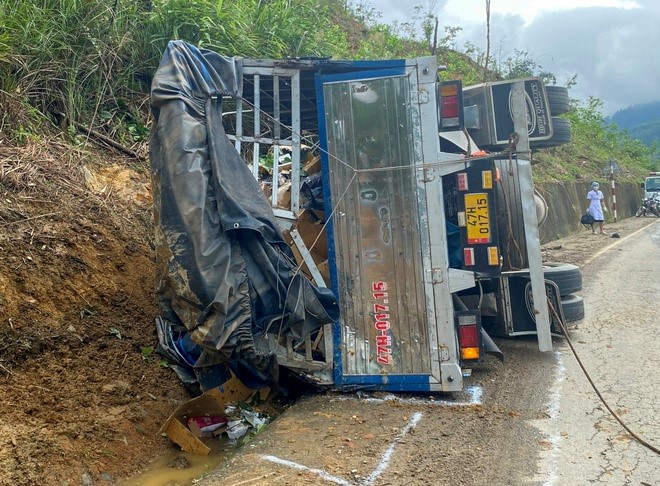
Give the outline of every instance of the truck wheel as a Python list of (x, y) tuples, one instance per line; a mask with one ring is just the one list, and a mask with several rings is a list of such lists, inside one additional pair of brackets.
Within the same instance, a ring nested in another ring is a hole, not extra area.
[(582, 279), (581, 272), (578, 266), (566, 263), (548, 262), (543, 264), (544, 279), (553, 281), (558, 286), (561, 296), (568, 296), (580, 291), (582, 288)]
[(548, 100), (549, 108), (552, 116), (564, 114), (570, 110), (570, 101), (567, 87), (549, 85), (545, 87)]
[(530, 148), (537, 149), (549, 148), (559, 146), (568, 143), (572, 140), (572, 136), (570, 120), (560, 117), (552, 116), (552, 122), (554, 134), (550, 139), (546, 140), (530, 142)]
[(582, 297), (574, 295), (571, 295), (561, 299), (562, 308), (565, 320), (565, 324), (572, 323), (579, 321), (583, 319), (585, 315), (584, 306), (584, 302)]

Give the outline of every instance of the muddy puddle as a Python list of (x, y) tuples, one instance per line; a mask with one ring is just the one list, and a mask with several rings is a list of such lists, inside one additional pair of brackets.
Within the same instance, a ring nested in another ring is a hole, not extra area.
[(117, 486), (191, 486), (200, 478), (211, 472), (236, 451), (236, 446), (225, 440), (215, 440), (207, 443), (212, 449), (211, 453), (207, 456), (198, 455), (181, 451), (173, 451), (153, 461), (146, 470), (126, 480), (117, 483)]

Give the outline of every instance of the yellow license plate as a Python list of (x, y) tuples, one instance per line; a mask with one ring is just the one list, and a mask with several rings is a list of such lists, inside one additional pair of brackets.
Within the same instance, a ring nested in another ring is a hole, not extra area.
[(488, 203), (487, 193), (475, 193), (473, 194), (465, 194), (465, 207), (467, 234), (467, 240), (468, 244), (486, 244), (491, 242), (491, 230), (489, 218)]

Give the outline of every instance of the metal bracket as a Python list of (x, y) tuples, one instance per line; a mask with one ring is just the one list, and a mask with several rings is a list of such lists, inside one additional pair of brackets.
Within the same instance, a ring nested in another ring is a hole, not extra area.
[(422, 176), (423, 176), (422, 182), (426, 183), (434, 181), (436, 177), (436, 172), (435, 168), (431, 167), (424, 167)]
[(453, 293), (462, 290), (474, 287), (476, 285), (475, 280), (474, 273), (470, 271), (461, 270), (453, 268), (448, 269), (449, 286), (450, 292)]
[(448, 346), (442, 345), (438, 348), (437, 347), (438, 355), (438, 361), (449, 361), (450, 358)]
[(434, 284), (438, 284), (444, 282), (444, 274), (442, 270), (442, 269), (437, 268), (433, 268), (431, 271), (432, 277), (432, 283)]
[(422, 88), (421, 88), (417, 91), (413, 91), (412, 96), (412, 102), (418, 104), (425, 104), (429, 102), (429, 94), (427, 90)]

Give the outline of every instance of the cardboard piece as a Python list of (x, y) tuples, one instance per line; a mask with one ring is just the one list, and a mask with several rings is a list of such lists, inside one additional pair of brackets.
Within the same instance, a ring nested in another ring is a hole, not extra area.
[(176, 408), (161, 428), (160, 433), (166, 435), (184, 451), (206, 456), (212, 450), (186, 426), (189, 417), (202, 416), (213, 416), (224, 415), (227, 404), (237, 404), (250, 398), (258, 392), (261, 398), (265, 399), (271, 389), (252, 390), (248, 388), (237, 378), (232, 374), (231, 378), (220, 386), (212, 389), (197, 397), (185, 402)]
[(305, 162), (303, 169), (307, 176), (314, 174), (319, 172), (321, 168), (321, 160), (319, 156), (309, 157), (305, 160)]
[[(324, 225), (321, 221), (325, 221), (324, 212), (317, 210), (313, 210), (303, 209), (300, 213), (294, 227), (297, 229), (311, 256), (326, 284), (329, 285), (330, 281), (328, 265), (328, 248)], [(301, 271), (308, 279), (313, 280), (312, 275), (298, 248), (294, 243), (289, 231), (284, 231), (283, 234), (285, 240), (293, 252), (295, 260)]]
[(325, 260), (316, 265), (321, 275), (328, 286), (330, 285), (331, 279), (330, 281), (330, 276), (329, 265), (328, 260)]
[(278, 208), (289, 209), (291, 204), (291, 183), (287, 183), (278, 188), (278, 204), (277, 202)]
[[(317, 264), (328, 259), (328, 253), (327, 238), (324, 224), (320, 221), (326, 221), (323, 212), (319, 211), (312, 211), (305, 209), (300, 214), (296, 223), (296, 227), (315, 262)], [(314, 212), (314, 217), (309, 213)]]

